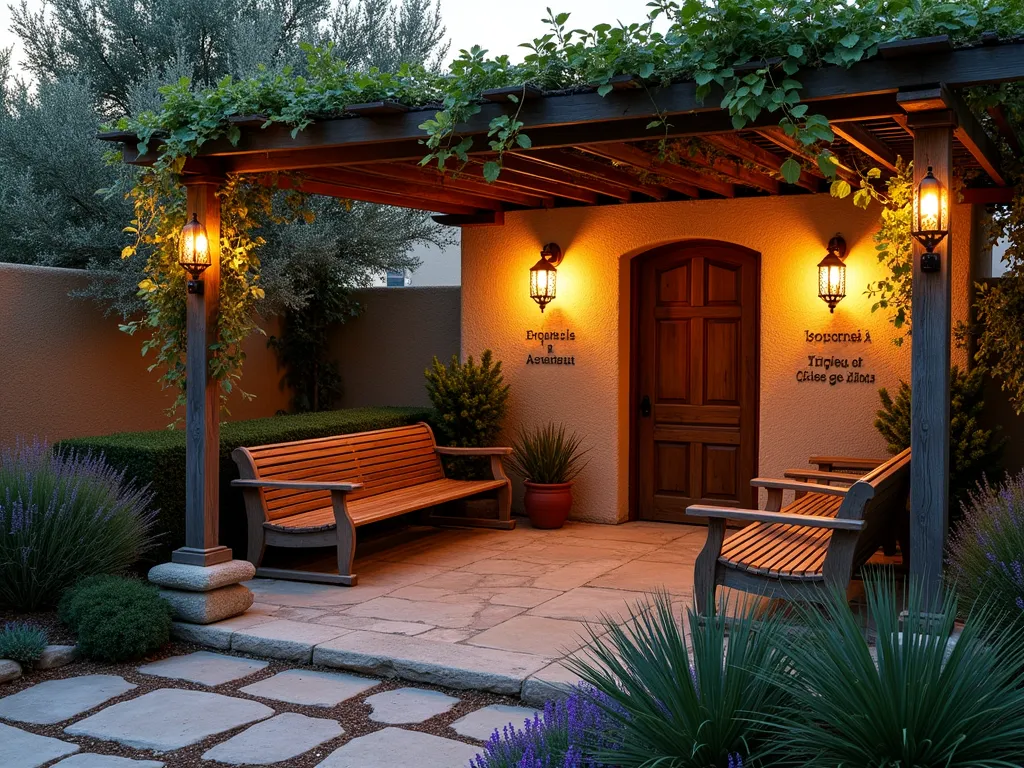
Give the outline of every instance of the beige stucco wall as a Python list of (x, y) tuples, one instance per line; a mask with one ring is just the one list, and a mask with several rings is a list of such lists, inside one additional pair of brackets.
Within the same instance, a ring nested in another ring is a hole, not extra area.
[(339, 362), (344, 387), (340, 407), (388, 405), (429, 405), (423, 375), (435, 355), (445, 363), (459, 351), (460, 327), (460, 289), (455, 287), (364, 288), (355, 294), (363, 309), (361, 314), (338, 329), (331, 339), (331, 353)]
[[(12, 444), (17, 438), (57, 440), (69, 437), (165, 428), (169, 420), (164, 412), (173, 400), (170, 392), (161, 390), (154, 374), (146, 370), (151, 361), (140, 356), (141, 337), (130, 337), (119, 330), (117, 317), (106, 317), (94, 303), (69, 297), (69, 292), (86, 286), (89, 276), (82, 271), (0, 264), (0, 446)], [(333, 342), (347, 390), (343, 406), (426, 404), (422, 373), (434, 353), (447, 357), (459, 350), (459, 292), (457, 288), (358, 290), (354, 296), (366, 307), (364, 314), (339, 330)], [(288, 408), (289, 395), (280, 385), (282, 373), (262, 334), (248, 339), (241, 387), (256, 397), (245, 401), (236, 393), (228, 400), (231, 421), (268, 416)], [(262, 321), (268, 333), (276, 332), (276, 319)]]
[[(759, 474), (776, 475), (791, 466), (805, 466), (809, 454), (885, 455), (885, 445), (873, 427), (880, 386), (893, 387), (909, 375), (909, 343), (898, 349), (884, 314), (870, 312), (871, 300), (862, 294), (865, 284), (882, 276), (872, 239), (880, 212), (859, 210), (849, 202), (818, 195), (575, 208), (507, 214), (504, 226), (468, 229), (463, 232), (462, 353), (475, 354), (490, 347), (503, 362), (511, 390), (509, 436), (520, 426), (562, 420), (581, 433), (592, 450), (590, 464), (576, 486), (575, 518), (606, 522), (626, 520), (629, 508), (630, 259), (656, 246), (683, 239), (704, 238), (737, 243), (762, 253)], [(830, 237), (838, 231), (848, 240), (847, 297), (832, 316), (817, 295), (817, 264)], [(875, 384), (797, 384), (796, 375), (812, 353), (864, 359), (863, 371), (875, 374)], [(562, 247), (566, 258), (558, 270), (558, 297), (542, 315), (528, 294), (528, 271), (543, 244), (554, 240)], [(965, 236), (954, 240), (955, 317), (965, 317), (970, 259), (970, 210), (959, 205), (952, 225)], [(525, 365), (527, 354), (541, 349), (526, 339), (526, 330), (573, 330), (577, 341), (555, 343), (556, 353), (576, 356), (575, 367)], [(820, 332), (870, 331), (872, 344), (816, 344), (805, 341), (805, 330)]]

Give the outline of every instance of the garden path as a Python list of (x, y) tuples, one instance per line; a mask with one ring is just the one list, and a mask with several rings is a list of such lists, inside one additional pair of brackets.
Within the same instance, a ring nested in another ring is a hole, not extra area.
[(36, 683), (0, 699), (0, 764), (5, 768), (158, 768), (162, 766), (270, 765), (327, 768), (380, 768), (405, 765), (420, 768), (463, 768), (481, 751), (480, 743), (511, 722), (518, 727), (537, 711), (493, 696), (404, 685), (340, 672), (291, 667), (208, 650), (170, 657), (113, 674), (74, 674)]

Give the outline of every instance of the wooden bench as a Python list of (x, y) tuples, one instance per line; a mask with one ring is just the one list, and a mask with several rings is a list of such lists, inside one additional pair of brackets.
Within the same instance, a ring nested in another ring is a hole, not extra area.
[[(751, 485), (768, 490), (768, 502), (765, 511), (698, 505), (687, 507), (687, 515), (708, 517), (708, 538), (695, 564), (694, 590), (699, 614), (714, 608), (715, 593), (719, 585), (768, 597), (823, 602), (834, 588), (846, 589), (854, 573), (876, 552), (892, 531), (894, 523), (907, 515), (906, 504), (909, 492), (910, 452), (909, 448), (858, 477), (850, 473), (828, 473), (817, 469), (802, 473), (819, 481), (811, 483), (794, 479), (754, 479)], [(726, 525), (729, 521), (749, 524), (726, 537)], [(782, 494), (788, 490), (798, 495), (792, 503), (782, 508)]]
[[(430, 523), (508, 529), (516, 527), (511, 517), (511, 483), (503, 471), (502, 458), (511, 448), (450, 448), (437, 446), (430, 426), (423, 423), (410, 426), (317, 439), (236, 449), (232, 454), (241, 476), (231, 484), (242, 489), (248, 520), (248, 560), (257, 567), (257, 575), (355, 586), (358, 577), (352, 571), (357, 527), (456, 500), (487, 493), (497, 493), (497, 519), (429, 516)], [(260, 567), (267, 545), (292, 548), (336, 546), (338, 575)], [(462, 481), (445, 477), (440, 455), (490, 457), (492, 480)]]

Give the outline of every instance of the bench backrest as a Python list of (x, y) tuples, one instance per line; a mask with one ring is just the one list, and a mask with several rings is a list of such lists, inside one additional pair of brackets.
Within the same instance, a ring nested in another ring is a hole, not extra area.
[[(443, 468), (435, 448), (434, 435), (426, 423), (408, 426), (322, 438), (236, 449), (232, 454), (243, 478), (345, 482), (360, 482), (364, 487), (348, 496), (353, 500), (444, 478)], [(263, 490), (266, 516), (270, 521), (331, 505), (329, 491)]]
[(909, 447), (872, 470), (850, 487), (837, 514), (838, 518), (863, 520), (865, 525), (858, 540), (854, 562), (863, 562), (877, 550), (887, 533), (893, 531), (895, 527), (907, 514), (906, 507), (909, 494), (911, 453)]

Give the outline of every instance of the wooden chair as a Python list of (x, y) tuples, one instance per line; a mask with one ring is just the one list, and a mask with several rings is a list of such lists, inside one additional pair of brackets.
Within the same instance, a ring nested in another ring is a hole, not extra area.
[[(437, 446), (430, 426), (422, 423), (410, 426), (332, 437), (236, 449), (232, 454), (242, 478), (231, 483), (243, 491), (248, 521), (248, 560), (256, 566), (258, 576), (351, 585), (358, 583), (352, 568), (356, 541), (355, 530), (359, 526), (480, 494), (497, 493), (497, 519), (429, 516), (430, 523), (503, 529), (515, 528), (511, 515), (511, 483), (503, 471), (502, 458), (511, 448), (452, 448)], [(261, 567), (267, 545), (294, 548), (336, 546), (338, 575)], [(490, 457), (491, 480), (463, 481), (445, 477), (440, 455)]]
[[(823, 602), (833, 588), (846, 589), (854, 573), (875, 553), (899, 520), (907, 515), (906, 504), (909, 492), (910, 454), (909, 448), (860, 476), (812, 470), (801, 473), (813, 482), (756, 478), (751, 485), (768, 490), (768, 502), (765, 511), (698, 505), (687, 507), (687, 514), (708, 518), (708, 539), (695, 564), (694, 589), (698, 610), (702, 615), (714, 606), (715, 592), (720, 585), (768, 597)], [(749, 523), (726, 538), (726, 522)], [(792, 503), (782, 508), (782, 492), (789, 490), (798, 495)]]

